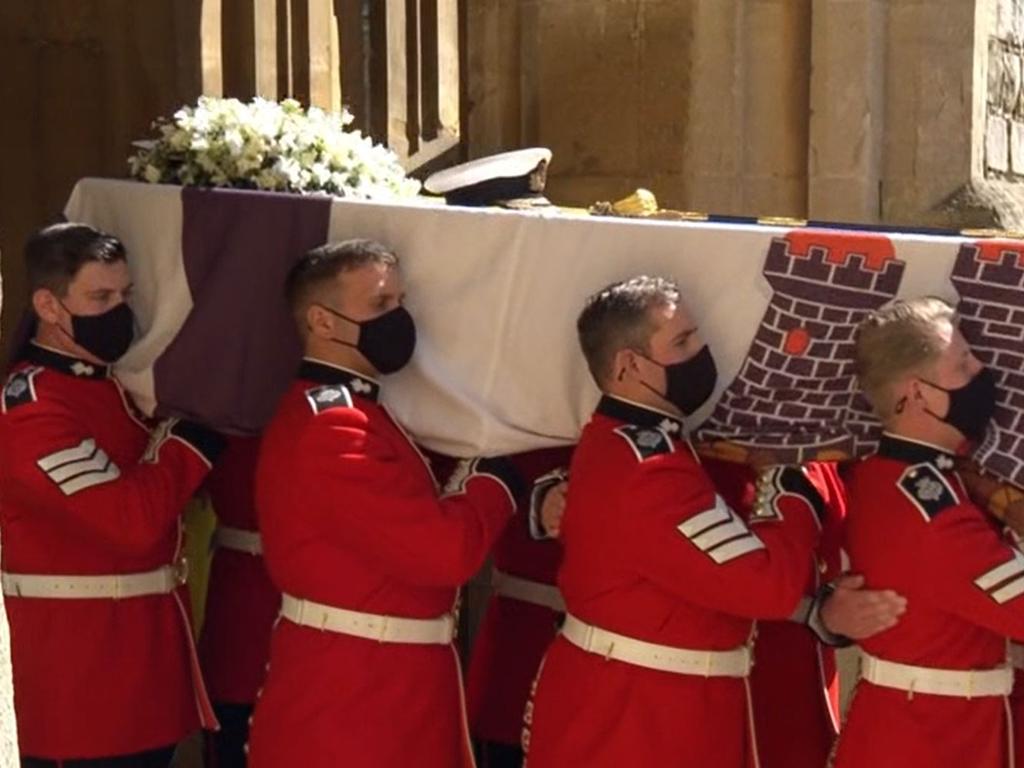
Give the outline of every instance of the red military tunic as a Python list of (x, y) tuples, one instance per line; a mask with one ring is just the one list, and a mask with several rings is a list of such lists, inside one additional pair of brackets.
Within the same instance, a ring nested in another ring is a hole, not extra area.
[[(467, 679), (467, 701), (471, 734), (477, 739), (518, 746), (521, 738), (523, 712), (541, 659), (556, 634), (561, 613), (543, 605), (493, 593), (473, 644)], [(507, 527), (493, 548), (493, 566), (499, 572), (554, 588), (562, 547), (556, 540), (537, 540), (531, 537), (526, 517), (529, 504), (524, 500), (514, 522)], [(546, 472), (568, 465), (572, 448), (556, 448), (535, 451), (510, 457), (524, 479), (531, 483)]]
[[(583, 432), (572, 461), (567, 506), (561, 530), (564, 558), (558, 580), (570, 614), (589, 624), (642, 641), (696, 651), (731, 651), (749, 643), (756, 617), (783, 619), (791, 615), (802, 597), (819, 528), (815, 509), (794, 495), (781, 498), (785, 512), (749, 528), (721, 501), (688, 443), (680, 439), (681, 423), (662, 413), (606, 395)], [(564, 766), (712, 766), (728, 768), (757, 764), (750, 730), (748, 681), (739, 677), (708, 677), (654, 670), (585, 652), (560, 634), (545, 657), (526, 717), (524, 740), (529, 768)]]
[[(750, 677), (760, 768), (823, 768), (833, 745), (839, 725), (838, 676), (833, 648), (822, 644), (803, 621), (758, 621), (754, 653), (755, 663)], [(826, 505), (823, 528), (817, 551), (817, 567), (808, 569), (806, 595), (813, 596), (820, 586), (841, 573), (842, 521), (845, 515), (845, 492), (835, 463), (811, 462), (803, 469)], [(703, 457), (702, 464), (716, 488), (730, 506), (747, 519), (757, 501), (757, 473), (749, 465)]]
[(1015, 680), (1013, 690), (1009, 698), (1012, 718), (1015, 753), (1015, 766), (1024, 765), (1024, 646), (1018, 643), (1010, 642), (1009, 653), (1011, 663), (1014, 668), (1014, 676)]
[[(268, 658), (271, 631), (280, 607), (280, 594), (271, 582), (261, 555), (226, 547), (215, 547), (212, 558), (203, 630), (199, 645), (205, 678), (213, 701), (237, 704), (252, 704), (263, 681)], [(259, 437), (232, 437), (208, 478), (207, 487), (220, 525), (252, 532), (257, 531), (254, 486)]]
[[(121, 387), (106, 369), (31, 344), (25, 360), (17, 365), (5, 385), (0, 423), (0, 528), (3, 532), (3, 572), (10, 574), (81, 576), (142, 573), (174, 563), (184, 550), (179, 517), (184, 505), (208, 471), (215, 449), (213, 436), (183, 423), (153, 435), (134, 413)], [(54, 759), (96, 757), (134, 753), (173, 744), (201, 725), (214, 723), (198, 671), (189, 620), (187, 591), (183, 585), (172, 593), (123, 598), (59, 599), (6, 595), (21, 754)]]
[[(907, 610), (895, 627), (862, 642), (862, 648), (874, 657), (901, 664), (950, 670), (988, 670), (1006, 664), (1006, 636), (1024, 639), (1024, 555), (1002, 537), (994, 522), (971, 501), (953, 468), (953, 457), (939, 448), (886, 434), (876, 454), (854, 465), (846, 475), (849, 502), (845, 543), (853, 571), (864, 575), (871, 589), (893, 589), (907, 598)], [(906, 766), (993, 768), (1012, 765), (1007, 698), (999, 695), (965, 697), (920, 693), (882, 686), (860, 679), (838, 745), (836, 764), (839, 768)]]
[[(378, 385), (350, 371), (307, 360), (264, 435), (257, 475), (256, 500), (267, 565), (274, 583), (286, 594), (353, 611), (407, 618), (431, 619), (453, 611), (459, 589), (478, 569), (515, 508), (507, 486), (493, 475), (470, 474), (459, 492), (439, 499), (429, 468), (407, 435), (377, 401)], [(383, 642), (302, 626), (282, 618), (274, 628), (268, 677), (254, 712), (250, 741), (250, 766), (350, 766), (452, 768), (473, 764), (466, 729), (458, 656), (454, 646)]]

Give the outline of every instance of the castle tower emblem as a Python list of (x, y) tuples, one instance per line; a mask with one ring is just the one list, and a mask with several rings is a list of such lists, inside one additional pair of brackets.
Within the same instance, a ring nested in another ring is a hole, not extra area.
[(959, 295), (960, 328), (976, 356), (995, 373), (999, 390), (995, 417), (986, 439), (975, 453), (983, 467), (1006, 481), (1024, 487), (1024, 241), (985, 240), (975, 243), (963, 243), (954, 264), (951, 280)]
[(789, 463), (818, 459), (837, 459), (870, 451), (877, 441), (878, 425), (858, 390), (854, 369), (854, 332), (861, 319), (896, 296), (906, 263), (897, 259), (891, 239), (879, 233), (802, 229), (772, 239), (762, 271), (774, 292), (742, 367), (695, 438), (711, 444), (713, 451), (742, 456), (752, 452), (767, 454), (773, 461)]

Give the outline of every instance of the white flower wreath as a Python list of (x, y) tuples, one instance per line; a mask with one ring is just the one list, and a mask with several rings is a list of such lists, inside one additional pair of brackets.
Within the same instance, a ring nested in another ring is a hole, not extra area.
[(340, 115), (312, 107), (307, 110), (291, 98), (278, 102), (257, 98), (246, 104), (234, 98), (201, 97), (195, 105), (180, 108), (171, 119), (161, 118), (152, 125), (160, 134), (155, 141), (137, 143), (138, 149), (128, 160), (132, 177), (149, 182), (212, 187), (229, 187), (292, 192), (321, 192), (337, 196), (370, 199), (392, 198), (418, 194), (420, 183), (407, 177), (396, 155), (385, 146), (377, 145), (358, 131), (345, 130), (354, 118), (346, 109)]

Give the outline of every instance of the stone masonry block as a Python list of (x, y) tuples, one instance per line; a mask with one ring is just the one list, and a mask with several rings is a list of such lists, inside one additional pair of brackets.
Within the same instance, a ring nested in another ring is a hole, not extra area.
[(988, 55), (989, 60), (987, 90), (987, 102), (993, 108), (998, 108), (1001, 83), (1004, 77), (1003, 69), (1004, 65), (1003, 52), (1003, 46), (1000, 40), (996, 38), (989, 38)]
[(1004, 118), (992, 115), (988, 118), (985, 147), (986, 165), (989, 170), (1001, 172), (1005, 172), (1009, 169), (1008, 122)]
[(997, 0), (993, 3), (994, 7), (994, 32), (997, 37), (1004, 38), (1009, 38), (1015, 35), (1017, 24), (1017, 20), (1020, 13), (1020, 0)]
[(1021, 58), (1017, 53), (1008, 50), (1003, 52), (1003, 77), (1000, 92), (1000, 107), (1003, 112), (1011, 114), (1018, 108), (1021, 86)]
[(1024, 123), (1014, 120), (1010, 126), (1010, 150), (1011, 170), (1016, 174), (1020, 174), (1024, 175)]

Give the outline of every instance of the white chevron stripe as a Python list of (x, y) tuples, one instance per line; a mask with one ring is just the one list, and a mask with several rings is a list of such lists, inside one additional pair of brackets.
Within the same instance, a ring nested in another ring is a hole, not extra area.
[(732, 513), (721, 497), (715, 495), (715, 506), (680, 524), (677, 528), (686, 537), (691, 539), (696, 535), (712, 526), (728, 521), (732, 518)]
[(83, 440), (77, 447), (65, 449), (55, 453), (45, 456), (37, 461), (37, 465), (42, 469), (47, 472), (54, 468), (66, 463), (90, 458), (93, 454), (96, 448), (95, 441), (91, 438)]
[(109, 468), (101, 472), (94, 472), (78, 476), (72, 479), (67, 481), (59, 486), (61, 490), (65, 495), (69, 496), (91, 487), (101, 484), (113, 481), (120, 477), (120, 471), (116, 465), (110, 464)]
[(990, 593), (992, 598), (999, 604), (1003, 604), (1024, 593), (1024, 577), (1019, 577)]
[(733, 518), (731, 522), (710, 529), (692, 539), (693, 543), (705, 553), (717, 545), (730, 539), (736, 538), (744, 534), (748, 534), (749, 530), (741, 520)]
[(998, 566), (983, 574), (974, 583), (980, 588), (987, 591), (997, 585), (1013, 576), (1024, 574), (1024, 555), (1019, 551), (1014, 549), (1012, 552), (1012, 559)]
[(757, 536), (750, 534), (749, 536), (735, 540), (717, 548), (711, 550), (707, 554), (719, 564), (723, 564), (739, 557), (745, 554), (764, 548), (764, 544)]
[(110, 463), (110, 459), (102, 449), (97, 449), (96, 453), (92, 458), (63, 465), (47, 473), (51, 479), (59, 484), (78, 475), (92, 471), (100, 471), (105, 470)]
[(677, 529), (699, 549), (719, 564), (723, 564), (750, 552), (765, 548), (764, 544), (729, 507), (723, 499), (716, 494), (713, 507), (678, 525)]

